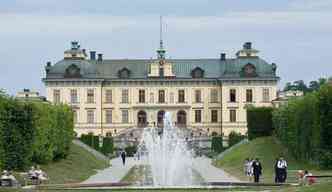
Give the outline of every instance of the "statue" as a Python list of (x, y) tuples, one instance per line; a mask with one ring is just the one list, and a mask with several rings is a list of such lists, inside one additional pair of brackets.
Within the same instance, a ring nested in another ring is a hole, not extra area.
[(274, 63), (272, 63), (272, 69), (273, 75), (276, 75), (277, 65)]

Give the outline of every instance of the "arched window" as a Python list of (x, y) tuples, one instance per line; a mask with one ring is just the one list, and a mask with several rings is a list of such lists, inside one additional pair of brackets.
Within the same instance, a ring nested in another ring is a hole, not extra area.
[(193, 69), (191, 73), (193, 79), (194, 78), (203, 78), (204, 76), (204, 70), (199, 67), (195, 67), (197, 68)]
[(158, 121), (157, 126), (159, 127), (163, 127), (163, 121), (165, 112), (162, 110), (158, 112), (157, 115), (157, 123)]
[(180, 127), (186, 127), (186, 112), (182, 110), (180, 110), (179, 112), (178, 110), (177, 117), (177, 126)]
[(146, 126), (147, 122), (147, 115), (145, 111), (139, 111), (137, 115), (137, 117), (138, 127), (142, 127)]
[(118, 74), (119, 78), (124, 78), (122, 79), (129, 78), (130, 72), (127, 68), (121, 68), (123, 69), (119, 70)]

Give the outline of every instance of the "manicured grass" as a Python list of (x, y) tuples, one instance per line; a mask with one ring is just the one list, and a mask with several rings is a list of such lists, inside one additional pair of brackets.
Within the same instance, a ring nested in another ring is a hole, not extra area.
[[(279, 144), (274, 137), (263, 137), (251, 141), (236, 148), (231, 152), (227, 154), (220, 160), (214, 162), (216, 166), (221, 168), (240, 179), (247, 181), (248, 179), (244, 174), (243, 170), (243, 166), (245, 158), (259, 158), (262, 164), (263, 169), (262, 182), (274, 182), (274, 167), (275, 159), (281, 155), (287, 160), (288, 164), (288, 170), (294, 170), (305, 169), (312, 170), (317, 168), (309, 164), (297, 161), (287, 152), (286, 148)], [(296, 173), (289, 171), (289, 175), (290, 179), (294, 182)], [(313, 173), (317, 173), (314, 170)]]
[(42, 169), (47, 173), (50, 179), (49, 183), (53, 184), (54, 183), (60, 184), (80, 182), (86, 179), (97, 172), (97, 170), (103, 169), (107, 167), (109, 162), (102, 160), (98, 159), (90, 153), (84, 149), (74, 144), (72, 144), (69, 155), (64, 159), (45, 165), (41, 165)]
[(294, 187), (289, 187), (282, 190), (277, 190), (274, 192), (328, 192), (332, 191), (332, 182), (328, 182), (328, 183), (315, 184), (310, 186)]

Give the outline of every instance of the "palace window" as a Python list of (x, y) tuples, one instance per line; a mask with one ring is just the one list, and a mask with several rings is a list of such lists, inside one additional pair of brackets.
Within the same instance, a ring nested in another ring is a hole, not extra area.
[(270, 97), (269, 90), (268, 88), (263, 88), (263, 102), (269, 102), (270, 101)]
[(77, 110), (73, 110), (73, 119), (74, 123), (77, 123), (78, 121), (78, 111)]
[(112, 123), (112, 110), (109, 109), (105, 111), (105, 118), (106, 116), (105, 120), (106, 118), (106, 123), (109, 123), (107, 124)]
[(121, 110), (122, 114), (122, 123), (128, 123), (129, 121), (128, 114), (128, 110)]
[(122, 99), (121, 97), (122, 101), (121, 99), (122, 103), (129, 103), (128, 96), (128, 89), (123, 89), (122, 92)]
[(201, 110), (195, 110), (195, 121), (196, 123), (200, 123), (201, 121)]
[(202, 102), (201, 95), (201, 90), (195, 90), (195, 102), (197, 103), (201, 103)]
[(231, 109), (230, 112), (230, 122), (236, 122), (236, 110), (235, 109)]
[(158, 102), (161, 103), (165, 103), (165, 90), (159, 90), (158, 94), (159, 92), (158, 97)]
[(60, 103), (60, 90), (53, 90), (53, 102), (56, 104)]
[(94, 118), (94, 110), (87, 110), (87, 123), (91, 123), (89, 124), (94, 123), (95, 119)]
[(250, 102), (249, 103), (253, 102), (253, 93), (252, 89), (247, 89), (246, 92), (246, 102)]
[(139, 103), (145, 103), (145, 90), (141, 90), (143, 89), (139, 90)]
[(218, 110), (211, 110), (211, 122), (215, 123), (218, 122)]
[(236, 90), (234, 89), (230, 89), (230, 102), (236, 102)]
[(72, 89), (71, 91), (70, 89), (70, 99), (71, 103), (78, 103), (78, 97), (77, 90), (76, 89)]
[(178, 93), (178, 102), (180, 103), (184, 103), (185, 101), (185, 90), (179, 90)]
[(87, 103), (94, 103), (94, 89), (88, 89), (87, 92)]
[(210, 92), (210, 102), (213, 103), (217, 103), (218, 101), (218, 90), (216, 89), (211, 89)]
[(159, 74), (160, 78), (164, 77), (164, 68), (160, 67), (162, 68), (159, 68)]
[(108, 89), (107, 91), (106, 89), (105, 96), (105, 103), (112, 103), (112, 90)]

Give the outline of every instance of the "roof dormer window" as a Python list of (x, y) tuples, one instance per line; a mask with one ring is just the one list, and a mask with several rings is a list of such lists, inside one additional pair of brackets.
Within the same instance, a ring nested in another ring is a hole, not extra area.
[(197, 68), (193, 69), (191, 73), (193, 79), (194, 78), (203, 78), (204, 76), (204, 70), (199, 67), (195, 67)]
[(124, 78), (129, 78), (130, 72), (127, 68), (122, 68), (124, 69), (119, 70), (118, 74), (119, 78), (126, 79)]

